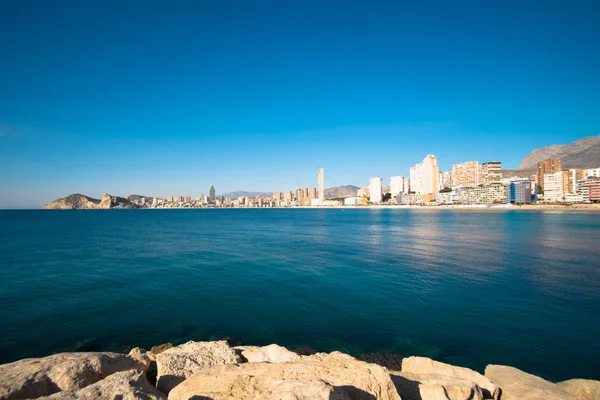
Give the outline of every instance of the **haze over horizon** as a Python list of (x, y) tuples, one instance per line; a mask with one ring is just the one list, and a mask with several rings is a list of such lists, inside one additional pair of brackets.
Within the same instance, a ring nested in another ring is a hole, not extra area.
[(351, 185), (366, 186), (370, 177), (408, 176), (409, 168), (429, 154), (436, 155), (441, 171), (463, 161), (502, 161), (504, 168), (513, 169), (535, 148), (571, 142), (600, 133), (600, 82), (596, 38), (600, 37), (600, 4), (596, 1), (514, 1), (394, 2), (320, 1), (282, 2), (273, 0), (201, 2), (189, 1), (50, 1), (31, 4), (16, 0), (4, 0), (0, 6), (0, 208), (36, 208), (49, 201), (75, 192), (98, 198), (105, 192), (125, 196), (132, 193), (163, 197), (206, 193), (212, 183), (219, 194), (239, 190), (269, 192), (316, 186), (317, 168), (325, 168), (325, 186)]

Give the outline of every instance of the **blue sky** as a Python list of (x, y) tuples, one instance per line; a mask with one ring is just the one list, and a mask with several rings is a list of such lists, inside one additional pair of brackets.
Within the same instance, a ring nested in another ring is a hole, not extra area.
[(200, 195), (214, 183), (218, 193), (234, 190), (278, 191), (316, 185), (317, 168), (324, 167), (326, 187), (349, 184), (365, 186), (371, 176), (407, 175), (409, 167), (434, 153), (442, 170), (465, 160), (501, 160), (506, 168), (514, 168), (534, 148), (600, 134), (600, 51), (600, 1), (509, 0), (363, 1), (264, 0), (216, 1), (42, 1), (0, 0), (0, 208), (37, 207), (55, 198), (77, 192), (97, 197), (106, 192), (119, 195)]

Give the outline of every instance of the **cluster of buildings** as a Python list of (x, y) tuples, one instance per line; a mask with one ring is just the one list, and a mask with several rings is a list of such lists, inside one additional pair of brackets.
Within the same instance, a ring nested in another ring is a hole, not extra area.
[(369, 186), (358, 190), (357, 198), (349, 201), (357, 204), (442, 205), (459, 204), (463, 205), (528, 204), (538, 201), (567, 203), (600, 202), (600, 168), (582, 169), (563, 169), (560, 159), (548, 159), (539, 163), (537, 173), (529, 177), (515, 177), (503, 179), (501, 161), (491, 161), (480, 164), (474, 160), (453, 165), (451, 171), (440, 171), (435, 155), (427, 155), (422, 162), (410, 168), (409, 177), (399, 176), (391, 176), (388, 188), (384, 188), (382, 178), (376, 177), (370, 179)]
[(324, 171), (322, 168), (318, 170), (318, 187), (302, 188), (291, 191), (275, 192), (272, 197), (262, 197), (258, 195), (254, 197), (242, 196), (233, 199), (225, 196), (216, 198), (214, 184), (209, 191), (209, 196), (202, 195), (193, 199), (189, 196), (185, 196), (167, 197), (166, 199), (154, 198), (142, 198), (135, 202), (138, 206), (152, 208), (181, 208), (224, 207), (246, 208), (314, 206), (336, 206), (342, 203), (339, 201), (325, 199), (324, 186)]
[(324, 169), (318, 169), (318, 187), (303, 188), (274, 193), (272, 197), (262, 197), (258, 195), (254, 197), (242, 196), (233, 199), (225, 196), (216, 198), (214, 185), (210, 188), (208, 196), (202, 195), (193, 199), (189, 196), (169, 197), (165, 199), (153, 198), (143, 198), (133, 201), (141, 207), (159, 208), (238, 207), (244, 208), (265, 207), (334, 206), (342, 205), (353, 206), (378, 204), (411, 205), (455, 205), (531, 204), (535, 202), (554, 203), (579, 203), (600, 202), (600, 168), (580, 169), (563, 169), (561, 159), (548, 159), (538, 163), (537, 172), (530, 177), (519, 177), (503, 178), (501, 161), (491, 161), (480, 164), (474, 160), (453, 165), (451, 171), (440, 171), (435, 155), (427, 155), (422, 162), (410, 168), (409, 177), (399, 176), (390, 177), (389, 186), (384, 189), (382, 177), (370, 178), (369, 186), (359, 189), (355, 197), (348, 197), (342, 200), (326, 200), (324, 190)]

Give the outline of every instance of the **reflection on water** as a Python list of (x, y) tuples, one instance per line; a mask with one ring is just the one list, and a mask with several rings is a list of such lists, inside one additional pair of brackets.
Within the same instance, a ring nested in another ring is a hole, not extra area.
[(427, 356), (481, 370), (489, 363), (506, 364), (556, 380), (578, 377), (600, 379), (600, 342), (596, 339), (600, 328), (600, 215), (583, 213), (414, 211), (397, 209), (321, 210), (179, 210), (104, 212), (0, 212), (0, 281), (11, 283), (0, 287), (0, 316), (6, 328), (0, 335), (0, 362), (68, 350), (120, 350), (125, 346), (145, 346), (190, 340), (212, 340), (227, 336), (254, 344), (310, 345), (321, 351), (342, 350), (355, 354), (378, 351)]

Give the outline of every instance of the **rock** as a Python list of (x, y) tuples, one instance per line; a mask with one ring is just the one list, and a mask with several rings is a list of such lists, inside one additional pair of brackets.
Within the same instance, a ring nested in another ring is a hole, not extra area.
[(150, 351), (152, 353), (156, 355), (157, 355), (169, 349), (174, 347), (173, 344), (169, 343), (165, 343), (157, 346), (153, 346)]
[(238, 346), (233, 349), (241, 351), (241, 356), (250, 363), (257, 362), (282, 363), (287, 362), (296, 362), (301, 360), (301, 356), (282, 347), (274, 344), (262, 347), (252, 346)]
[(450, 376), (435, 374), (414, 374), (407, 372), (396, 372), (392, 371), (390, 374), (398, 392), (403, 400), (480, 400), (484, 398), (481, 388), (473, 382)]
[(221, 365), (238, 363), (240, 360), (233, 349), (229, 347), (225, 341), (205, 342), (195, 342), (191, 341), (179, 346), (168, 349), (157, 355), (156, 361), (157, 365), (157, 388), (162, 392), (168, 394), (172, 389), (191, 375), (205, 368)]
[(524, 372), (512, 367), (497, 365), (487, 365), (485, 372), (485, 376), (502, 389), (502, 400), (535, 400), (539, 399), (550, 400), (576, 400), (576, 398), (564, 390), (560, 386), (533, 375)]
[(327, 383), (321, 380), (313, 379), (315, 380), (297, 381), (292, 381), (274, 382), (271, 389), (264, 394), (257, 397), (256, 400), (351, 400), (347, 393), (336, 389)]
[(430, 374), (444, 375), (448, 377), (457, 378), (463, 381), (472, 382), (480, 388), (484, 399), (498, 399), (500, 395), (498, 387), (489, 379), (477, 372), (466, 368), (454, 366), (436, 361), (423, 357), (407, 357), (402, 362), (402, 373), (409, 373), (417, 375)]
[(166, 400), (167, 398), (164, 394), (160, 392), (147, 381), (143, 372), (136, 370), (129, 370), (115, 373), (96, 383), (77, 391), (72, 391), (60, 392), (50, 396), (37, 399), (39, 400), (121, 400)]
[(366, 353), (359, 356), (358, 359), (369, 363), (373, 363), (382, 366), (391, 370), (399, 371), (402, 367), (402, 360), (405, 358), (402, 356), (397, 354), (383, 353)]
[(146, 364), (135, 358), (122, 354), (113, 353), (84, 352), (80, 353), (61, 353), (42, 358), (26, 359), (7, 364), (0, 365), (0, 399), (4, 400), (37, 398), (43, 396), (47, 396), (62, 391), (77, 390), (97, 382), (114, 373), (133, 369), (143, 371), (147, 368)]
[(144, 370), (147, 370), (151, 362), (155, 361), (156, 359), (156, 355), (141, 348), (137, 347), (133, 348), (133, 350), (132, 348), (128, 354), (129, 356), (138, 360), (146, 366)]
[[(278, 392), (278, 385), (285, 384), (287, 399), (304, 399), (299, 393), (293, 397), (290, 391), (299, 391), (302, 385), (307, 385), (319, 396), (324, 396), (325, 391), (322, 386), (318, 387), (313, 382), (320, 380), (333, 387), (330, 398), (363, 400), (400, 400), (389, 375), (382, 367), (353, 359), (336, 360), (334, 356), (328, 361), (285, 363), (250, 363), (219, 366), (203, 370), (191, 376), (171, 391), (168, 400), (188, 400), (193, 398), (219, 400), (229, 399), (246, 400), (263, 398), (259, 396), (272, 396), (267, 398), (286, 398)], [(288, 383), (301, 381), (302, 384)]]
[(302, 362), (313, 362), (334, 361), (356, 361), (355, 358), (347, 354), (342, 353), (338, 351), (335, 351), (330, 353), (318, 353), (308, 356), (302, 356), (301, 358)]
[(577, 379), (571, 379), (557, 384), (560, 388), (575, 397), (579, 400), (596, 400), (600, 399), (600, 381), (593, 380)]
[(315, 349), (311, 346), (305, 346), (297, 348), (290, 350), (297, 354), (302, 356), (306, 356), (313, 355), (317, 353), (317, 350)]

